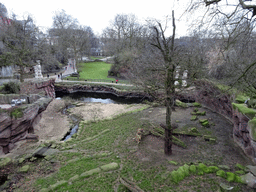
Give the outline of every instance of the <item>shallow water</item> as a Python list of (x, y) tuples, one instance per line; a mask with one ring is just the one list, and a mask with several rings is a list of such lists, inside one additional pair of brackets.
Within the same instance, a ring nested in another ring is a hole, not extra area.
[(89, 103), (98, 102), (106, 104), (113, 104), (111, 103), (118, 104), (126, 104), (141, 103), (142, 101), (141, 99), (129, 98), (129, 99), (121, 97), (118, 97), (110, 93), (90, 93), (84, 92), (66, 93), (56, 92), (56, 97), (61, 97), (59, 98), (67, 97), (76, 100)]

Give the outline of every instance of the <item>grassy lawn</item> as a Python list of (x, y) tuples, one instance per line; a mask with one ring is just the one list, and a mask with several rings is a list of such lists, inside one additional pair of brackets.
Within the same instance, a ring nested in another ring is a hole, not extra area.
[(108, 72), (110, 69), (112, 64), (107, 64), (103, 62), (91, 62), (89, 63), (83, 63), (79, 64), (79, 71), (82, 71), (78, 74), (80, 74), (80, 79), (98, 79), (109, 80), (113, 81), (116, 79), (112, 78), (108, 78)]

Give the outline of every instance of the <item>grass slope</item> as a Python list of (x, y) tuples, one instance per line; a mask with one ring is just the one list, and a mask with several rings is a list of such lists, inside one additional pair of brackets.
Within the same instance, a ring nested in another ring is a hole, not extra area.
[(108, 76), (108, 72), (110, 69), (112, 64), (107, 64), (103, 62), (93, 62), (89, 63), (83, 63), (79, 64), (79, 67), (81, 71), (79, 74), (81, 79), (101, 79), (110, 80), (114, 80), (116, 79), (106, 77)]
[[(142, 113), (138, 112), (137, 113), (127, 114), (111, 120), (106, 120), (94, 123), (85, 124), (82, 129), (80, 136), (68, 142), (67, 144), (55, 158), (62, 163), (59, 171), (47, 177), (38, 179), (33, 186), (34, 190), (39, 190), (43, 188), (48, 188), (48, 186), (53, 185), (59, 181), (65, 180), (67, 181), (71, 178), (84, 172), (94, 169), (112, 162), (115, 162), (122, 166), (118, 170), (97, 173), (87, 178), (78, 178), (74, 181), (64, 184), (54, 190), (57, 191), (67, 191), (71, 192), (84, 191), (114, 191), (115, 187), (117, 192), (130, 191), (123, 185), (117, 185), (119, 177), (127, 178), (137, 184), (142, 189), (145, 191), (196, 191), (217, 191), (219, 187), (219, 183), (225, 179), (218, 178), (213, 174), (200, 176), (198, 175), (191, 175), (177, 185), (172, 181), (168, 167), (168, 162), (153, 165), (151, 162), (141, 161), (134, 157), (134, 153), (132, 149), (136, 148), (136, 142), (130, 142), (132, 141), (137, 129), (141, 127), (148, 127), (147, 122), (140, 120), (141, 114)], [(96, 135), (97, 135), (107, 129), (111, 130), (104, 133), (98, 137), (92, 140), (85, 140)], [(241, 191), (242, 184), (236, 184), (236, 191)], [(103, 153), (108, 154), (109, 155), (99, 155)]]

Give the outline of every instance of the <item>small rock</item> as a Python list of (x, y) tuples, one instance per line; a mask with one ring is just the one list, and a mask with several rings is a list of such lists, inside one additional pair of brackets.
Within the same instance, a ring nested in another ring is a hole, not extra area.
[(19, 169), (19, 172), (24, 173), (28, 172), (29, 168), (29, 165), (26, 165), (24, 166)]

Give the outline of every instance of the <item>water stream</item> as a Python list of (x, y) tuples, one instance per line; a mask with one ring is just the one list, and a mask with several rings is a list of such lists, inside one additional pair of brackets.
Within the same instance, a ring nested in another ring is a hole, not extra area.
[[(60, 93), (56, 92), (56, 96), (60, 99), (64, 97), (67, 97), (71, 99), (77, 100), (82, 102), (91, 103), (95, 103), (114, 104), (124, 104), (141, 103), (141, 100), (139, 99), (128, 99), (116, 97), (115, 95), (103, 93), (89, 93), (79, 92), (67, 94)], [(62, 140), (65, 141), (70, 138), (71, 138), (73, 134), (74, 134), (78, 131), (80, 119), (79, 119), (73, 115), (69, 115), (69, 119), (70, 117), (72, 121), (74, 125), (74, 126), (65, 136)], [(75, 107), (75, 105), (68, 105), (62, 112), (63, 114), (67, 114), (67, 109)]]

